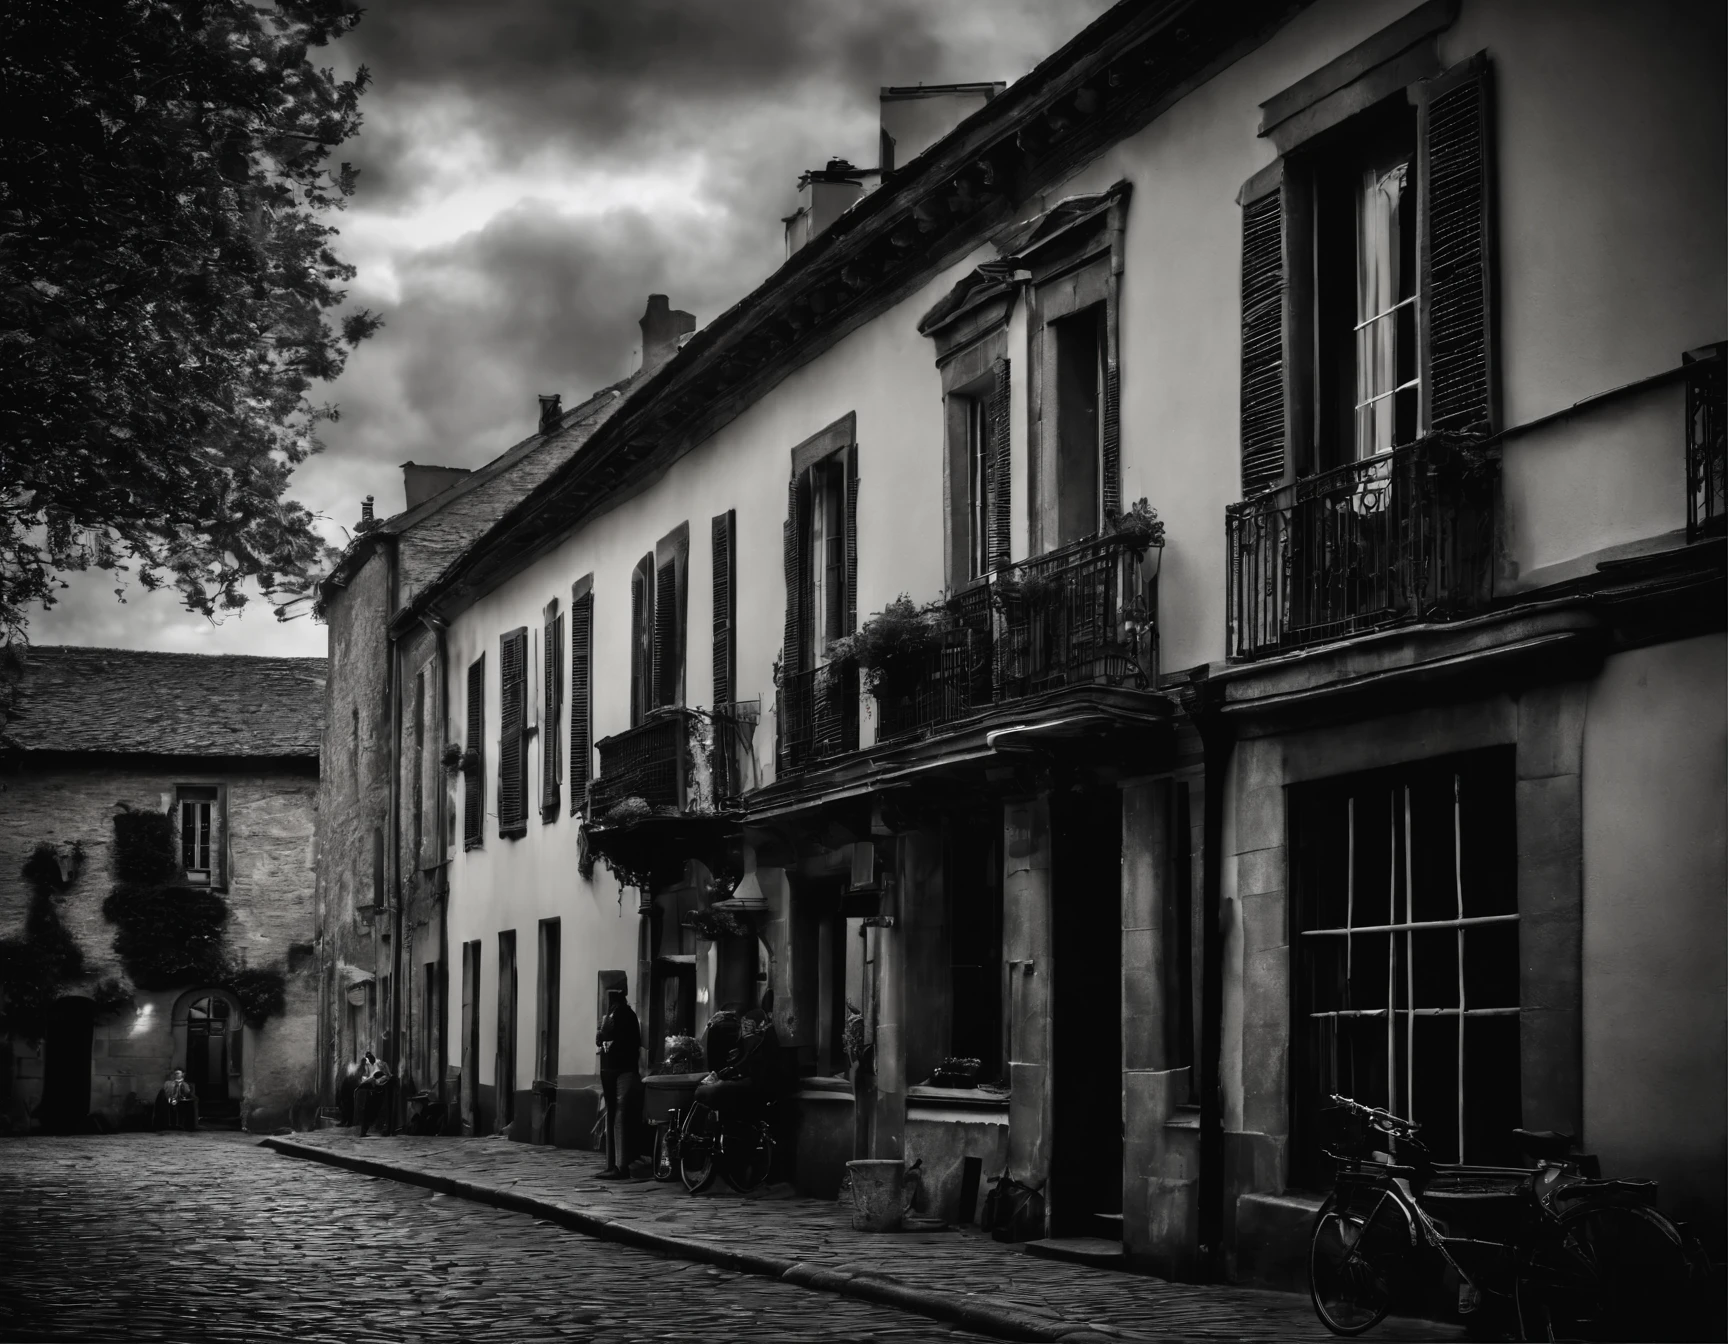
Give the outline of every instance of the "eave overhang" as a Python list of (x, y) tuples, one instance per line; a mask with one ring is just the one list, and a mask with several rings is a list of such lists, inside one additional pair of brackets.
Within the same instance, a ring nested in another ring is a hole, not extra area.
[(448, 615), (524, 568), (593, 512), (624, 496), (730, 420), (778, 381), (1013, 222), (1025, 202), (1118, 139), (1134, 131), (1277, 31), (1310, 0), (1143, 0), (1116, 5), (1026, 76), (980, 108), (790, 258), (754, 292), (694, 335), (666, 365), (636, 387), (616, 414), (577, 453), (405, 606), (395, 621), (403, 629), (434, 605)]

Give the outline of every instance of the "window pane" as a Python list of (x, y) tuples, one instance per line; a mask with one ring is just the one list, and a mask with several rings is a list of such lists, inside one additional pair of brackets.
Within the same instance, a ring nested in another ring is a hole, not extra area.
[(1364, 169), (1357, 198), (1356, 256), (1357, 266), (1355, 413), (1356, 456), (1360, 458), (1384, 451), (1414, 437), (1413, 400), (1415, 372), (1415, 337), (1413, 241), (1409, 207), (1413, 193), (1408, 191), (1408, 158)]

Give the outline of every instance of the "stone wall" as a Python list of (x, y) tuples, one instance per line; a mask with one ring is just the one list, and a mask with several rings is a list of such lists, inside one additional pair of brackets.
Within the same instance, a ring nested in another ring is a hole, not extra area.
[[(82, 948), (89, 977), (71, 993), (84, 992), (109, 976), (130, 983), (113, 949), (114, 928), (101, 914), (113, 884), (110, 860), (114, 816), (121, 806), (159, 812), (171, 807), (176, 785), (218, 784), (227, 786), (228, 865), (226, 951), (232, 966), (283, 971), (287, 978), (286, 1013), (244, 1033), (242, 1116), (253, 1130), (283, 1126), (313, 1085), (311, 1054), (315, 992), (313, 871), (318, 779), (314, 762), (257, 770), (211, 771), (191, 760), (121, 768), (65, 765), (10, 774), (0, 784), (0, 937), (21, 934), (32, 893), (19, 872), (38, 843), (52, 844), (65, 860), (76, 842), (86, 853), (82, 876), (56, 901), (63, 922)], [(134, 1104), (148, 1106), (167, 1069), (184, 1062), (184, 1043), (173, 1031), (174, 1006), (193, 985), (135, 995), (134, 1011), (96, 1027), (92, 1053), (92, 1110), (119, 1124)], [(14, 1040), (10, 1107), (33, 1106), (40, 1096), (41, 1048)]]

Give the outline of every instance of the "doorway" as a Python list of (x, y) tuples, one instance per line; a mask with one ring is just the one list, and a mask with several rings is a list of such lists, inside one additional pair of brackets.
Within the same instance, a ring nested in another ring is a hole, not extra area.
[(91, 999), (68, 997), (57, 1000), (50, 1010), (44, 1040), (43, 1093), (38, 1113), (44, 1130), (51, 1133), (81, 1132), (90, 1113), (94, 1003)]
[(497, 1039), (495, 1063), (495, 1083), (498, 1133), (508, 1132), (515, 1119), (516, 1065), (518, 994), (516, 949), (516, 932), (512, 930), (498, 933), (498, 972)]
[(1122, 1169), (1124, 1149), (1121, 1034), (1121, 794), (1111, 786), (1051, 794), (1053, 907), (1052, 1066), (1051, 1072), (1053, 1141), (1049, 1203), (1052, 1236), (1122, 1239)]
[(200, 1117), (206, 1119), (232, 1118), (238, 1114), (238, 1101), (230, 1082), (241, 1070), (241, 1022), (231, 1003), (222, 995), (208, 994), (194, 999), (188, 1006), (186, 1024), (186, 1077), (196, 1093)]

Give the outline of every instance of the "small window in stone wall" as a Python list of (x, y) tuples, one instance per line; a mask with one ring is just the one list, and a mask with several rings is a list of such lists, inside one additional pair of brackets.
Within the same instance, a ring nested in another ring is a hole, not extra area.
[(214, 785), (180, 785), (175, 790), (175, 817), (177, 826), (180, 864), (188, 884), (219, 889), (226, 887), (225, 849), (226, 839), (224, 789)]

